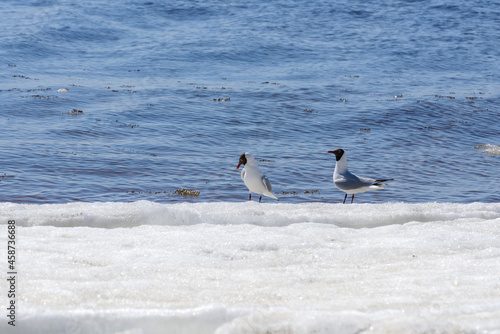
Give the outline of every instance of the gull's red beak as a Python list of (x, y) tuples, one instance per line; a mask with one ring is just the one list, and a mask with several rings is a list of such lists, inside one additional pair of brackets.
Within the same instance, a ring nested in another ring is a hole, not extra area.
[(239, 169), (239, 168), (241, 164), (242, 163), (238, 164), (237, 169)]
[(333, 153), (334, 155), (334, 152), (333, 151), (329, 151), (326, 153)]

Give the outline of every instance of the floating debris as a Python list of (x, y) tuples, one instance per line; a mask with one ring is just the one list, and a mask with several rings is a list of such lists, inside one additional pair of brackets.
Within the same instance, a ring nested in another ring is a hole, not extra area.
[(58, 89), (57, 92), (65, 94), (66, 92), (67, 94), (68, 88), (60, 88), (62, 89)]
[(216, 99), (218, 98), (213, 98), (213, 101), (218, 102), (226, 102), (230, 101), (230, 98), (220, 98)]
[(85, 113), (81, 110), (73, 109), (72, 111), (68, 112), (63, 112), (63, 114), (76, 115), (80, 115)]
[(118, 123), (118, 126), (123, 127), (129, 127), (131, 128), (138, 127), (141, 125), (137, 124), (125, 123), (119, 122), (119, 120), (115, 120), (115, 123)]
[(294, 191), (281, 191), (280, 194), (285, 195), (298, 195), (298, 192)]
[(308, 190), (304, 191), (304, 194), (320, 194), (320, 191), (318, 190)]
[(178, 189), (173, 193), (164, 190), (160, 191), (152, 191), (138, 190), (134, 190), (126, 191), (126, 193), (137, 194), (151, 194), (155, 195), (162, 194), (173, 195), (190, 196), (197, 197), (200, 195), (200, 191), (188, 189)]
[(305, 109), (302, 111), (309, 113), (319, 113), (313, 109)]
[(491, 155), (500, 155), (500, 145), (481, 144), (474, 147), (474, 148), (479, 150), (483, 150), (483, 152), (488, 154)]
[[(109, 86), (105, 86), (104, 88), (111, 91), (112, 92), (117, 93), (120, 91), (116, 89), (111, 89), (111, 87)], [(133, 90), (127, 89), (126, 90), (122, 90), (126, 92), (133, 93), (131, 94), (138, 92)], [(121, 87), (123, 88), (124, 87), (134, 87), (132, 86), (122, 85)]]
[(37, 78), (32, 78), (27, 76), (21, 75), (12, 75), (12, 77), (19, 78), (34, 80), (41, 80)]
[(200, 90), (209, 90), (207, 89), (216, 90), (232, 90), (232, 88), (231, 87), (227, 87), (221, 86), (223, 87), (214, 87), (210, 88), (206, 86), (196, 86), (193, 88)]
[(184, 196), (192, 196), (197, 197), (200, 195), (200, 191), (196, 190), (188, 189), (186, 189), (182, 188), (184, 189), (179, 189), (175, 190), (174, 194)]
[(37, 89), (27, 89), (26, 92), (41, 91), (51, 91), (51, 88), (41, 88)]
[(126, 191), (126, 193), (139, 194), (168, 194), (168, 192), (166, 191), (138, 191), (133, 190), (129, 191)]
[[(265, 81), (266, 82), (261, 82), (262, 85), (273, 85), (281, 87), (286, 87), (288, 86), (277, 82), (273, 82)], [(249, 83), (251, 83), (250, 81)]]
[(447, 96), (439, 95), (435, 95), (435, 98), (442, 98), (455, 99), (455, 97), (453, 96)]
[[(299, 195), (299, 192), (295, 191), (282, 191), (277, 194), (286, 195), (291, 195), (295, 196)], [(306, 190), (302, 193), (307, 194), (320, 194), (320, 190), (315, 189), (313, 190)]]
[(365, 131), (366, 132), (371, 131), (371, 128), (362, 128), (358, 130), (361, 131)]
[[(51, 96), (47, 96), (36, 94), (38, 95), (31, 95), (30, 97), (41, 99), (47, 99), (51, 98)], [(57, 98), (57, 96), (52, 96), (52, 98)], [(27, 97), (26, 95), (25, 97)]]
[(339, 101), (342, 102), (348, 102), (348, 100), (346, 99), (340, 98)]

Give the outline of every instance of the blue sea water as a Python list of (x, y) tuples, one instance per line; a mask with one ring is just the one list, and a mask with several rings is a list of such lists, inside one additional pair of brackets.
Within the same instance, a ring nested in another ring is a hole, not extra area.
[[(77, 201), (135, 201), (176, 202), (245, 201), (249, 196), (236, 167), (240, 153), (251, 151), (273, 184), (273, 190), (282, 202), (341, 202), (345, 194), (333, 187), (332, 175), (336, 159), (326, 151), (341, 147), (347, 152), (350, 170), (358, 175), (394, 179), (385, 189), (358, 195), (354, 203), (405, 202), (498, 202), (500, 198), (500, 155), (484, 153), (480, 145), (500, 145), (500, 3), (496, 1), (358, 1), (304, 1), (292, 0), (231, 2), (214, 0), (133, 1), (113, 2), (98, 0), (80, 2), (49, 0), (45, 1), (2, 1), (0, 14), (0, 201), (31, 203), (63, 203)], [(57, 91), (67, 87), (67, 94)]]

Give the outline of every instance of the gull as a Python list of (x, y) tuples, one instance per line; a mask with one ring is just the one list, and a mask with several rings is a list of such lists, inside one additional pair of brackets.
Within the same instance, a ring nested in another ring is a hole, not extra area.
[(259, 203), (261, 203), (262, 195), (273, 198), (277, 200), (279, 199), (276, 196), (272, 194), (272, 188), (271, 184), (269, 180), (262, 172), (258, 166), (256, 162), (250, 153), (246, 152), (241, 155), (239, 159), (238, 170), (241, 165), (245, 165), (241, 172), (241, 177), (250, 192), (249, 196), (249, 200), (251, 200), (251, 194), (252, 192), (260, 194)]
[(343, 203), (345, 203), (348, 194), (352, 194), (351, 204), (353, 202), (354, 194), (361, 193), (372, 190), (382, 189), (385, 184), (383, 182), (391, 181), (394, 179), (376, 179), (356, 176), (348, 171), (347, 166), (347, 159), (344, 150), (340, 149), (337, 149), (333, 151), (328, 151), (328, 153), (333, 153), (336, 157), (336, 164), (333, 176), (334, 185), (340, 190), (346, 192)]
[(57, 90), (59, 93), (63, 93), (63, 94), (67, 93), (68, 89), (66, 88), (62, 88)]

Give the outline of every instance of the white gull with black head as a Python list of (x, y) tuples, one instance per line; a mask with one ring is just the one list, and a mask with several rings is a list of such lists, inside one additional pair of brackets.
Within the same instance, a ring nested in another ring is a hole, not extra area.
[(377, 179), (357, 176), (349, 172), (347, 165), (347, 158), (344, 150), (340, 149), (337, 149), (333, 151), (328, 151), (328, 153), (333, 153), (336, 157), (336, 164), (333, 176), (334, 185), (340, 190), (346, 193), (344, 200), (344, 204), (348, 194), (352, 194), (351, 204), (354, 198), (354, 194), (361, 193), (372, 190), (382, 189), (385, 184), (383, 183), (394, 180), (392, 179)]

